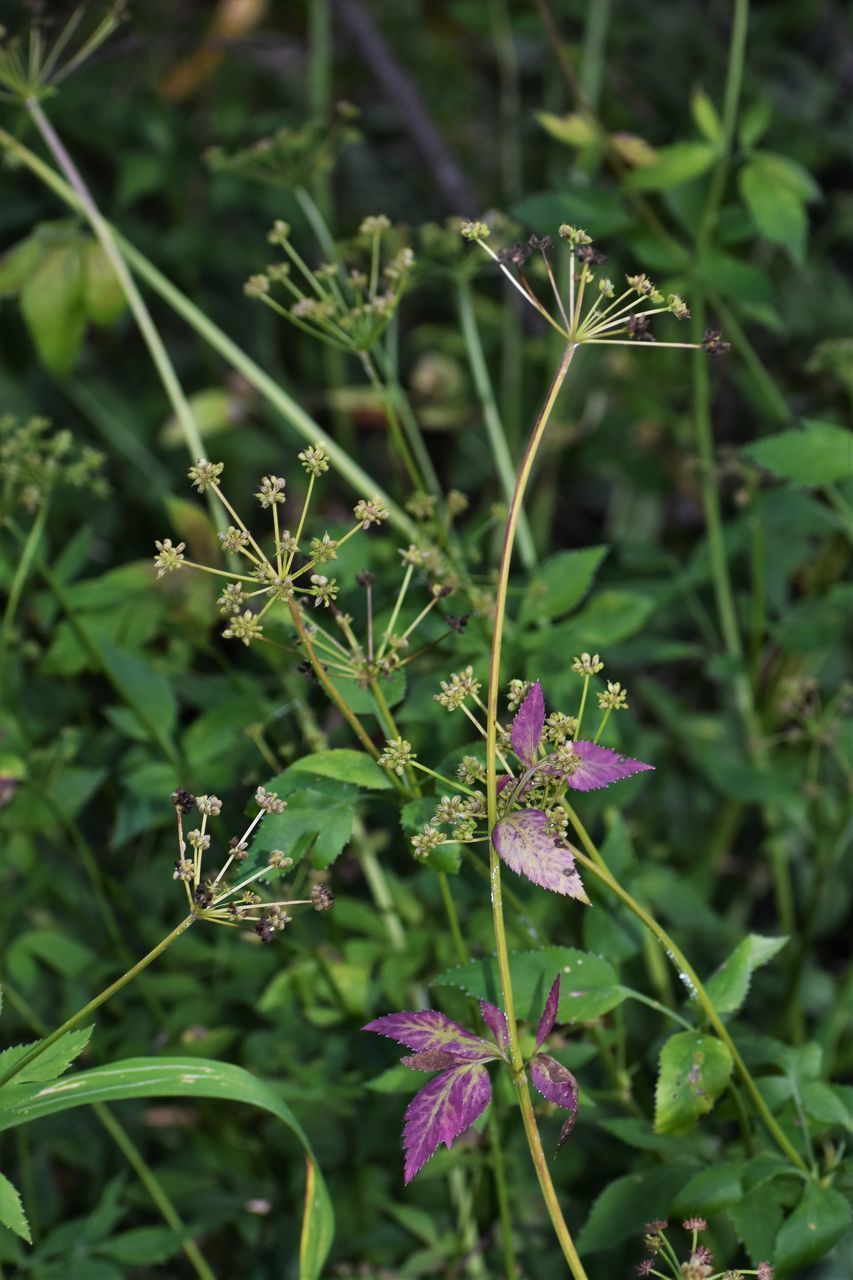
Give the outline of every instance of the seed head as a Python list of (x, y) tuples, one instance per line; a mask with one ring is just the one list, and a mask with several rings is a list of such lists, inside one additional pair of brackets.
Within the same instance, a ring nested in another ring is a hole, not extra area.
[(200, 830), (196, 829), (188, 833), (187, 840), (191, 847), (197, 852), (202, 852), (208, 849), (210, 845), (210, 834), (202, 834)]
[(507, 695), (507, 704), (508, 710), (512, 712), (516, 711), (523, 701), (532, 686), (530, 681), (518, 679), (511, 679), (509, 683)]
[(173, 879), (187, 882), (193, 879), (194, 873), (194, 863), (192, 859), (182, 858), (175, 863), (173, 875)]
[(444, 842), (444, 837), (439, 829), (431, 825), (426, 825), (420, 833), (412, 837), (411, 842), (415, 858), (423, 859), (427, 857), (432, 851)]
[(375, 215), (364, 218), (359, 228), (360, 235), (368, 235), (381, 234), (390, 229), (391, 223), (386, 215)]
[(197, 797), (195, 802), (198, 809), (201, 814), (209, 816), (217, 816), (221, 813), (222, 803), (221, 799), (213, 795), (203, 795)]
[(702, 1232), (707, 1230), (707, 1222), (704, 1218), (698, 1217), (693, 1217), (685, 1219), (682, 1223), (682, 1226), (685, 1231), (691, 1231)]
[(466, 755), (457, 768), (457, 778), (466, 785), (472, 785), (486, 782), (486, 771), (484, 763), (472, 755)]
[(182, 541), (175, 547), (171, 540), (167, 538), (161, 541), (155, 540), (155, 546), (158, 552), (154, 559), (158, 578), (164, 576), (164, 574), (178, 570), (184, 560), (183, 552), (186, 544)]
[(473, 668), (469, 666), (460, 673), (452, 673), (448, 681), (440, 681), (441, 692), (433, 696), (435, 700), (442, 705), (449, 711), (454, 711), (460, 707), (468, 696), (475, 696), (479, 691), (482, 684), (474, 677)]
[(245, 861), (248, 856), (248, 845), (244, 839), (234, 836), (229, 841), (229, 857), (238, 863)]
[(627, 697), (627, 690), (623, 688), (619, 682), (607, 681), (607, 691), (597, 693), (598, 705), (603, 710), (620, 710), (628, 708)]
[(224, 638), (237, 638), (247, 647), (263, 633), (263, 627), (258, 621), (255, 613), (247, 609), (241, 614), (234, 615), (230, 620), (229, 625), (222, 633)]
[(270, 244), (283, 247), (288, 240), (290, 235), (290, 226), (283, 220), (277, 219), (268, 234), (267, 239)]
[(603, 669), (604, 665), (600, 659), (598, 654), (591, 655), (584, 651), (580, 656), (574, 658), (572, 664), (572, 670), (577, 673), (587, 676), (595, 675)]
[(460, 228), (460, 233), (464, 239), (471, 241), (477, 241), (489, 239), (490, 231), (488, 225), (480, 221), (465, 221)]
[(219, 479), (224, 469), (224, 463), (212, 463), (203, 459), (199, 459), (196, 464), (189, 468), (188, 475), (192, 483), (200, 494), (219, 485)]
[(573, 227), (568, 224), (562, 224), (559, 228), (559, 234), (561, 238), (565, 240), (574, 248), (584, 245), (588, 245), (592, 243), (591, 237), (582, 229)]
[(332, 539), (326, 531), (321, 538), (312, 538), (310, 546), (310, 557), (318, 563), (324, 564), (337, 558), (338, 541)]
[(336, 579), (319, 574), (310, 575), (311, 593), (314, 597), (314, 607), (317, 608), (321, 605), (328, 607), (337, 597), (339, 589)]
[(757, 1280), (773, 1280), (774, 1274), (771, 1266), (767, 1261), (763, 1261), (758, 1264), (757, 1271)]
[(286, 807), (286, 802), (278, 797), (274, 792), (269, 791), (262, 786), (258, 786), (254, 799), (258, 806), (266, 813), (279, 814), (283, 812)]
[(270, 854), (268, 860), (268, 865), (272, 868), (280, 870), (289, 870), (293, 865), (293, 859), (280, 850), (273, 850)]
[(221, 614), (232, 615), (238, 612), (246, 597), (239, 582), (234, 582), (226, 585), (217, 601)]
[(192, 808), (196, 798), (188, 791), (182, 788), (179, 788), (171, 794), (170, 798), (173, 805), (177, 811), (183, 814), (187, 814)]
[(326, 911), (331, 909), (334, 905), (334, 896), (327, 886), (320, 884), (316, 884), (312, 887), (310, 895), (313, 906), (316, 911)]
[(721, 356), (727, 354), (730, 349), (731, 344), (723, 340), (720, 330), (706, 329), (701, 346), (704, 351), (713, 356)]
[(373, 524), (379, 525), (383, 521), (388, 519), (390, 514), (389, 510), (383, 506), (378, 497), (371, 500), (362, 499), (354, 506), (354, 516), (366, 531)]
[(245, 296), (255, 298), (261, 297), (269, 292), (270, 286), (270, 280), (268, 275), (264, 273), (255, 273), (248, 277), (243, 286), (243, 291)]
[(263, 509), (267, 509), (275, 505), (285, 503), (285, 482), (283, 478), (271, 475), (262, 477), (260, 488), (255, 495)]
[(224, 532), (219, 532), (217, 536), (224, 550), (230, 552), (238, 553), (249, 543), (249, 535), (247, 531), (230, 525)]
[(415, 758), (415, 754), (410, 743), (402, 738), (387, 739), (385, 748), (378, 758), (378, 762), (381, 766), (391, 769), (399, 775), (402, 775), (405, 769)]
[(298, 454), (298, 458), (306, 472), (316, 478), (328, 471), (330, 466), (329, 457), (324, 447), (319, 444), (314, 446), (310, 446)]

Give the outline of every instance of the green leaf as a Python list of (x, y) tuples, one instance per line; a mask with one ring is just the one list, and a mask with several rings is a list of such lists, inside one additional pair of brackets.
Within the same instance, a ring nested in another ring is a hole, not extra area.
[(747, 996), (753, 971), (771, 960), (787, 944), (788, 937), (767, 937), (759, 935), (750, 935), (739, 944), (706, 984), (708, 994), (719, 1013), (732, 1013), (740, 1008)]
[(545, 132), (558, 141), (576, 147), (585, 147), (600, 141), (602, 131), (593, 118), (579, 113), (571, 113), (562, 117), (546, 112), (536, 112), (536, 119)]
[(817, 197), (819, 190), (807, 172), (787, 158), (767, 152), (759, 152), (754, 154), (740, 172), (741, 192), (758, 230), (768, 239), (787, 248), (792, 258), (800, 264), (804, 261), (808, 224), (805, 206), (806, 202)]
[(655, 162), (637, 169), (624, 180), (627, 187), (634, 190), (649, 191), (666, 190), (698, 177), (710, 167), (717, 154), (717, 148), (705, 142), (685, 142), (658, 149)]
[(571, 631), (578, 644), (591, 649), (602, 648), (619, 643), (639, 631), (654, 610), (654, 602), (650, 597), (634, 592), (615, 589), (599, 592), (571, 621)]
[(100, 243), (96, 241), (90, 241), (83, 246), (84, 302), (87, 318), (96, 325), (106, 327), (113, 325), (126, 308), (126, 299), (119, 280)]
[(674, 1211), (681, 1216), (711, 1216), (739, 1202), (742, 1194), (742, 1176), (744, 1169), (744, 1161), (721, 1161), (712, 1167), (703, 1170), (691, 1177), (679, 1194), (675, 1202)]
[[(518, 1017), (528, 1021), (538, 1020), (549, 990), (557, 976), (562, 977), (558, 1021), (564, 1023), (591, 1021), (621, 1004), (628, 994), (619, 984), (616, 972), (610, 963), (601, 957), (571, 948), (549, 947), (534, 951), (511, 953), (510, 967)], [(479, 999), (485, 998), (498, 1005), (502, 1004), (498, 965), (495, 957), (488, 957), (445, 971), (433, 981), (438, 985), (456, 987)]]
[(715, 107), (709, 96), (700, 90), (693, 93), (691, 101), (691, 109), (694, 121), (699, 130), (707, 140), (718, 148), (722, 138), (722, 123)]
[(564, 551), (550, 557), (539, 566), (531, 579), (523, 597), (518, 616), (519, 623), (523, 625), (533, 620), (550, 620), (568, 612), (586, 595), (592, 585), (597, 571), (609, 549), (605, 546), (596, 546), (577, 551)]
[[(308, 773), (317, 775), (368, 789), (389, 789), (392, 785), (383, 771), (366, 752), (346, 748), (339, 748), (314, 753), (301, 758), (289, 766), (288, 773)], [(274, 780), (269, 786), (275, 790)]]
[[(242, 870), (248, 872), (256, 869), (255, 856), (278, 848), (297, 861), (311, 851), (313, 866), (324, 869), (337, 858), (351, 837), (353, 813), (358, 799), (357, 791), (343, 783), (334, 788), (329, 783), (312, 786), (307, 783), (298, 790), (287, 789), (287, 807), (282, 814), (269, 814), (264, 820), (251, 846), (250, 857)], [(274, 779), (271, 789), (276, 790)]]
[(103, 1101), (112, 1103), (124, 1099), (154, 1097), (211, 1098), (241, 1102), (263, 1109), (282, 1121), (296, 1135), (304, 1150), (309, 1170), (300, 1251), (299, 1275), (304, 1280), (320, 1280), (334, 1233), (334, 1212), (328, 1190), (307, 1137), (295, 1115), (272, 1085), (235, 1065), (195, 1058), (149, 1058), (125, 1060), (70, 1077), (45, 1087), (20, 1086), (0, 1094), (0, 1131), (73, 1108)]
[(743, 452), (754, 461), (800, 486), (825, 485), (853, 477), (853, 434), (848, 430), (832, 424), (812, 420), (806, 424), (807, 430), (794, 429), (777, 434), (748, 446)]
[(21, 311), (42, 363), (54, 376), (61, 377), (71, 372), (77, 360), (86, 324), (81, 246), (75, 242), (56, 247), (44, 255), (36, 268), (23, 282), (20, 292)]
[(0, 260), (0, 297), (15, 296), (35, 269), (46, 251), (46, 246), (37, 234), (33, 234), (13, 246)]
[(784, 1218), (783, 1205), (786, 1201), (787, 1193), (784, 1185), (778, 1181), (765, 1183), (751, 1190), (747, 1189), (739, 1202), (728, 1207), (726, 1212), (732, 1223), (753, 1264), (768, 1260), (772, 1257), (776, 1237)]
[(666, 1215), (674, 1198), (695, 1167), (684, 1163), (673, 1162), (665, 1165), (622, 1177), (612, 1182), (596, 1200), (577, 1239), (577, 1246), (581, 1253), (594, 1252), (612, 1247), (633, 1235), (641, 1235), (644, 1222)]
[(0, 1224), (9, 1229), (28, 1243), (32, 1243), (30, 1228), (22, 1205), (20, 1196), (15, 1186), (0, 1172)]
[(98, 1246), (98, 1251), (111, 1260), (129, 1266), (155, 1266), (166, 1262), (179, 1251), (185, 1236), (179, 1231), (166, 1227), (151, 1226), (131, 1229), (110, 1238)]
[(780, 1272), (797, 1274), (797, 1270), (823, 1257), (846, 1232), (853, 1216), (849, 1202), (841, 1192), (831, 1187), (822, 1187), (808, 1181), (798, 1207), (779, 1230), (773, 1261)]
[[(210, 387), (194, 393), (187, 399), (201, 438), (207, 439), (235, 425), (239, 415), (238, 403), (232, 391), (223, 387)], [(184, 429), (180, 420), (176, 414), (171, 414), (164, 423), (158, 436), (164, 445), (177, 446), (184, 444)]]
[(686, 1130), (700, 1117), (709, 1112), (727, 1084), (733, 1068), (733, 1060), (727, 1047), (716, 1038), (690, 1031), (677, 1033), (667, 1040), (661, 1051), (656, 1094), (655, 1128), (658, 1133), (676, 1133)]
[[(0, 1100), (4, 1096), (5, 1091), (28, 1082), (52, 1080), (61, 1075), (86, 1047), (93, 1031), (93, 1026), (67, 1032), (0, 1090)], [(8, 1048), (0, 1054), (0, 1078), (8, 1072), (40, 1042), (33, 1042)]]

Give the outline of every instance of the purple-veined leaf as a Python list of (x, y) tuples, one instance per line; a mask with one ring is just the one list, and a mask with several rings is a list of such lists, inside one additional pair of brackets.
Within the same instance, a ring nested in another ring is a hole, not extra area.
[(406, 1110), (403, 1137), (405, 1156), (404, 1178), (407, 1185), (431, 1156), (442, 1142), (449, 1148), (455, 1139), (468, 1129), (484, 1111), (491, 1098), (491, 1088), (488, 1072), (482, 1064), (472, 1062), (459, 1065), (438, 1076), (417, 1093)]
[(513, 775), (506, 774), (502, 775), (499, 775), (496, 782), (496, 788), (497, 794), (501, 794), (507, 785), (514, 780), (512, 776)]
[(548, 815), (542, 810), (526, 809), (513, 812), (499, 821), (492, 832), (492, 838), (499, 855), (513, 871), (542, 887), (587, 903), (588, 899), (576, 868), (573, 856), (548, 830)]
[[(579, 762), (568, 775), (564, 775), (568, 786), (573, 789), (583, 791), (599, 789), (640, 772), (653, 770), (654, 766), (628, 757), (589, 741), (576, 741), (572, 745)], [(560, 772), (554, 768), (553, 772)]]
[(545, 704), (540, 683), (536, 680), (531, 687), (520, 706), (511, 726), (511, 742), (514, 752), (525, 765), (532, 765), (536, 760), (545, 720)]
[(502, 1010), (488, 1001), (483, 999), (480, 1003), (481, 1014), (485, 1023), (494, 1036), (499, 1048), (507, 1054), (511, 1045), (506, 1017)]
[(437, 1010), (403, 1011), (383, 1016), (368, 1023), (362, 1029), (383, 1035), (420, 1053), (428, 1051), (438, 1051), (450, 1054), (458, 1061), (485, 1061), (496, 1057), (494, 1046), (459, 1025)]
[(553, 1029), (556, 1019), (559, 1001), (560, 989), (560, 976), (558, 975), (551, 987), (537, 1028), (536, 1050), (539, 1050)]
[(547, 1054), (537, 1054), (529, 1063), (531, 1078), (535, 1087), (546, 1099), (569, 1112), (558, 1139), (557, 1150), (563, 1145), (574, 1127), (578, 1108), (578, 1087), (574, 1076), (568, 1069)]
[(402, 1065), (414, 1070), (429, 1072), (442, 1071), (459, 1064), (459, 1058), (453, 1053), (441, 1050), (429, 1050), (404, 1057), (400, 1060)]

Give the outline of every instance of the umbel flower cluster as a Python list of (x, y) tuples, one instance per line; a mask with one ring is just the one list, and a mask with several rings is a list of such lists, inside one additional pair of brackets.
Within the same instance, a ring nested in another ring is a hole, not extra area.
[[(192, 914), (196, 917), (230, 927), (249, 927), (265, 942), (269, 942), (292, 921), (287, 908), (304, 905), (322, 911), (333, 907), (334, 897), (324, 884), (315, 884), (308, 899), (279, 898), (272, 901), (264, 900), (257, 891), (258, 884), (283, 875), (293, 866), (293, 860), (281, 850), (270, 851), (263, 866), (233, 883), (225, 879), (229, 872), (236, 872), (249, 857), (251, 838), (266, 815), (282, 813), (287, 803), (260, 785), (253, 796), (259, 810), (240, 836), (231, 837), (224, 861), (215, 875), (204, 875), (204, 860), (212, 844), (207, 822), (221, 813), (222, 801), (214, 795), (194, 796), (181, 788), (170, 796), (177, 816), (178, 856), (174, 866), (173, 879), (183, 882)], [(185, 832), (184, 820), (195, 809), (200, 816), (199, 826)]]
[[(455, 1139), (470, 1128), (488, 1106), (491, 1099), (491, 1083), (485, 1063), (498, 1060), (510, 1065), (510, 1035), (504, 1011), (488, 1001), (480, 1000), (480, 1012), (494, 1041), (475, 1035), (437, 1010), (406, 1011), (377, 1018), (363, 1028), (394, 1040), (415, 1052), (402, 1060), (403, 1065), (422, 1072), (441, 1072), (416, 1094), (407, 1108), (403, 1133), (405, 1182), (409, 1183), (442, 1143), (449, 1149)], [(572, 1072), (540, 1049), (556, 1024), (559, 1003), (560, 977), (551, 986), (538, 1026), (534, 1051), (525, 1066), (535, 1087), (545, 1098), (569, 1113), (559, 1135), (557, 1150), (567, 1140), (575, 1124), (578, 1107), (578, 1087)]]
[(205, 159), (213, 172), (227, 172), (282, 188), (305, 188), (333, 166), (341, 150), (349, 143), (357, 141), (360, 136), (353, 124), (358, 115), (357, 107), (344, 101), (336, 102), (331, 120), (312, 119), (295, 128), (285, 126), (241, 149), (228, 153), (220, 145), (208, 149)]
[(729, 1280), (744, 1280), (748, 1277), (755, 1277), (759, 1280), (773, 1280), (773, 1270), (768, 1262), (759, 1262), (756, 1269), (744, 1269), (740, 1268), (719, 1270), (715, 1268), (712, 1251), (707, 1245), (700, 1243), (699, 1238), (709, 1227), (705, 1218), (693, 1217), (684, 1220), (680, 1226), (691, 1235), (688, 1257), (682, 1261), (675, 1247), (666, 1234), (670, 1225), (662, 1219), (646, 1223), (644, 1240), (649, 1256), (636, 1267), (636, 1275), (657, 1277), (661, 1280)]
[[(668, 314), (679, 320), (688, 320), (691, 314), (685, 301), (677, 294), (664, 295), (645, 273), (625, 276), (626, 287), (619, 290), (609, 277), (594, 270), (605, 264), (606, 256), (598, 251), (586, 231), (566, 224), (560, 225), (559, 236), (570, 248), (568, 296), (564, 298), (556, 279), (550, 256), (556, 244), (550, 236), (531, 236), (527, 243), (518, 243), (496, 251), (487, 243), (491, 230), (485, 222), (464, 222), (461, 231), (464, 238), (478, 244), (497, 264), (512, 284), (549, 325), (570, 344), (623, 345), (658, 342), (648, 327), (653, 316)], [(543, 264), (557, 310), (555, 315), (539, 298), (523, 269), (532, 256)], [(701, 348), (714, 355), (724, 354), (730, 348), (717, 331), (708, 329), (701, 344), (678, 341), (665, 341), (657, 344), (664, 347)]]
[(101, 474), (105, 455), (87, 446), (77, 450), (71, 433), (66, 430), (52, 431), (50, 419), (35, 415), (22, 423), (12, 415), (1, 415), (0, 420), (0, 508), (5, 514), (18, 504), (31, 513), (43, 506), (52, 491), (59, 487), (85, 488), (99, 498), (108, 492), (107, 483)]
[[(499, 724), (497, 753), (498, 775), (498, 820), (492, 832), (487, 828), (486, 765), (477, 755), (464, 756), (455, 780), (432, 774), (458, 793), (442, 796), (429, 822), (412, 840), (415, 856), (425, 858), (443, 843), (475, 843), (491, 839), (503, 861), (518, 874), (547, 889), (583, 901), (588, 901), (566, 838), (569, 790), (590, 791), (653, 768), (598, 744), (612, 711), (627, 708), (627, 691), (610, 680), (597, 697), (602, 717), (593, 741), (579, 738), (591, 679), (604, 668), (598, 655), (583, 654), (574, 660), (573, 670), (584, 679), (577, 717), (546, 710), (540, 682), (510, 681), (508, 706), (517, 712), (509, 729)], [(481, 686), (471, 667), (443, 682), (435, 699), (449, 711), (461, 710), (485, 738), (485, 730), (476, 712), (486, 712), (479, 695)], [(410, 766), (434, 773), (417, 761), (410, 743), (402, 739), (390, 739), (378, 762), (402, 775)]]
[[(356, 353), (368, 352), (387, 327), (398, 306), (414, 263), (412, 250), (405, 246), (388, 248), (392, 230), (390, 220), (384, 215), (373, 215), (362, 220), (356, 244), (357, 256), (346, 262), (335, 248), (333, 259), (311, 269), (293, 245), (290, 225), (276, 220), (268, 236), (269, 243), (283, 251), (284, 259), (268, 265), (264, 271), (250, 277), (245, 286), (245, 294), (258, 299), (294, 325), (338, 350)], [(278, 289), (291, 300), (284, 306), (272, 293)]]
[(273, 474), (263, 476), (255, 496), (261, 508), (272, 515), (273, 547), (268, 555), (221, 490), (223, 464), (200, 460), (189, 469), (189, 476), (198, 493), (213, 493), (235, 523), (217, 535), (224, 551), (235, 557), (245, 572), (217, 569), (185, 559), (185, 543), (174, 544), (169, 537), (155, 543), (157, 553), (154, 559), (158, 577), (187, 567), (207, 572), (227, 580), (217, 604), (229, 620), (222, 636), (239, 640), (246, 646), (264, 637), (264, 617), (277, 601), (285, 602), (295, 618), (301, 604), (330, 607), (338, 596), (338, 581), (326, 571), (328, 564), (336, 559), (339, 548), (359, 532), (381, 524), (388, 516), (388, 510), (379, 499), (361, 499), (353, 509), (355, 523), (340, 539), (332, 539), (327, 532), (303, 545), (304, 527), (316, 480), (329, 470), (329, 459), (324, 449), (319, 445), (307, 448), (297, 456), (309, 477), (307, 490), (294, 531), (284, 527), (280, 514), (286, 500), (286, 479)]

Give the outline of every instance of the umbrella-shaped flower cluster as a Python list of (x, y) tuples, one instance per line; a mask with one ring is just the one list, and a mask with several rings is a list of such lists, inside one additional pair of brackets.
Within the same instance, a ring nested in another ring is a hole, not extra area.
[[(405, 1183), (409, 1183), (443, 1142), (447, 1148), (483, 1114), (491, 1099), (491, 1081), (485, 1064), (494, 1060), (510, 1062), (510, 1039), (506, 1016), (498, 1007), (485, 1000), (479, 1002), (483, 1019), (494, 1041), (476, 1035), (436, 1010), (406, 1011), (377, 1018), (362, 1028), (388, 1037), (414, 1051), (401, 1062), (413, 1070), (440, 1073), (415, 1095), (406, 1110), (403, 1134)], [(552, 984), (538, 1026), (534, 1053), (526, 1065), (535, 1088), (547, 1099), (568, 1112), (557, 1142), (560, 1149), (574, 1127), (578, 1106), (578, 1088), (574, 1075), (541, 1048), (556, 1022), (559, 1001), (560, 977)]]

